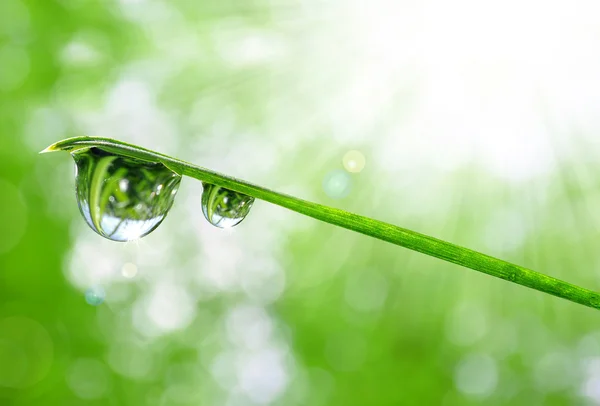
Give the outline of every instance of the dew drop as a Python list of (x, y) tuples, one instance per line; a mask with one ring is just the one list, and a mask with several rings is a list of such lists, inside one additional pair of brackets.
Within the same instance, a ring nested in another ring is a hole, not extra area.
[(334, 199), (341, 199), (345, 197), (350, 193), (352, 186), (352, 181), (351, 176), (346, 172), (342, 170), (333, 170), (325, 175), (322, 186), (323, 186), (323, 189), (328, 196)]
[(100, 286), (94, 286), (86, 290), (85, 295), (85, 299), (87, 303), (93, 306), (97, 306), (101, 305), (104, 301), (106, 296), (105, 290)]
[[(128, 241), (138, 239), (152, 232), (162, 222), (172, 205), (182, 177), (159, 163), (153, 163), (111, 154), (97, 148), (91, 148), (73, 153), (76, 164), (76, 196), (81, 213), (89, 226), (101, 236), (114, 241)], [(159, 189), (168, 193), (156, 193)]]
[(220, 228), (230, 228), (237, 225), (246, 217), (250, 210), (255, 198), (231, 190), (210, 184), (203, 183), (202, 208), (205, 218), (213, 225)]

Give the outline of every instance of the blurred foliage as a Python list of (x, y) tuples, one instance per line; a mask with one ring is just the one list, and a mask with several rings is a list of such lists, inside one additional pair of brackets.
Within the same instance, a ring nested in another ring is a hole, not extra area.
[[(451, 7), (431, 3), (448, 22), (431, 17), (414, 2), (279, 1), (1, 0), (0, 15), (0, 405), (344, 405), (597, 404), (600, 400), (600, 314), (590, 309), (534, 292), (257, 202), (246, 220), (232, 231), (218, 230), (203, 220), (200, 183), (185, 181), (166, 221), (141, 242), (122, 244), (106, 241), (89, 229), (75, 207), (72, 160), (60, 154), (40, 157), (37, 152), (63, 137), (84, 134), (114, 137), (155, 149), (271, 188), (360, 213), (477, 249), (598, 291), (598, 253), (597, 122), (597, 62), (584, 59), (598, 42), (595, 8), (578, 3), (562, 11), (552, 6), (506, 8), (490, 12), (466, 1)], [(351, 174), (352, 190), (340, 200), (323, 188), (323, 180), (342, 167), (342, 159), (349, 150), (360, 150), (367, 160), (363, 171)], [(551, 36), (557, 26), (563, 27), (553, 47), (517, 28), (534, 27)], [(102, 285), (106, 302), (94, 307), (85, 302), (85, 290)], [(491, 16), (513, 21), (499, 29)], [(528, 90), (534, 75), (542, 93)], [(513, 42), (504, 27), (522, 33)], [(455, 23), (453, 19), (474, 14), (479, 17)], [(548, 68), (561, 65), (552, 75), (542, 76)], [(538, 61), (529, 75), (525, 62)]]

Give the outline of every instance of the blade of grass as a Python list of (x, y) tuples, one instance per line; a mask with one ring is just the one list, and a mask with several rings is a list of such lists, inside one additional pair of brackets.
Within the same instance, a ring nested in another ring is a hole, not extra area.
[(148, 149), (116, 140), (98, 137), (74, 137), (57, 142), (42, 152), (63, 151), (72, 152), (78, 149), (96, 147), (108, 152), (152, 162), (160, 162), (178, 174), (184, 175), (254, 197), (286, 208), (322, 221), (360, 233), (493, 276), (533, 289), (593, 308), (600, 309), (600, 294), (595, 292), (511, 263), (426, 235), (367, 217), (304, 200), (288, 195), (276, 192), (248, 182), (218, 173)]

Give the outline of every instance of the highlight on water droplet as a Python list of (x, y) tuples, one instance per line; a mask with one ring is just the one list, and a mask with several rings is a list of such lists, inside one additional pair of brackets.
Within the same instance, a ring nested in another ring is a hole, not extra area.
[(343, 170), (337, 169), (339, 170), (334, 170), (326, 174), (323, 180), (323, 189), (328, 196), (335, 199), (340, 199), (345, 197), (351, 192), (352, 181), (351, 177), (348, 173)]
[(212, 225), (221, 228), (230, 228), (237, 225), (246, 217), (250, 210), (254, 201), (253, 197), (211, 184), (203, 183), (202, 206), (202, 210), (205, 217)]
[(153, 231), (164, 219), (173, 204), (182, 177), (159, 163), (148, 162), (122, 156), (114, 155), (97, 148), (91, 148), (72, 152), (76, 165), (76, 196), (81, 213), (89, 226), (101, 236), (114, 241), (131, 241), (142, 237)]
[(349, 172), (354, 173), (358, 173), (362, 171), (365, 166), (366, 160), (364, 156), (360, 151), (354, 150), (349, 150), (344, 156), (342, 160), (343, 165), (345, 169)]
[(93, 286), (86, 290), (85, 295), (85, 299), (87, 303), (93, 306), (99, 306), (104, 302), (106, 295), (104, 288), (100, 286)]

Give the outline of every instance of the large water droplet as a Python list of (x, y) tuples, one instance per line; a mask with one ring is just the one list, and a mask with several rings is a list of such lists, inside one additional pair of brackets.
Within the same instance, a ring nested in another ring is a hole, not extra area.
[(230, 228), (240, 223), (248, 215), (255, 198), (231, 190), (210, 184), (203, 183), (202, 208), (205, 218), (213, 225), (220, 228)]
[(80, 210), (88, 225), (101, 236), (114, 241), (128, 241), (138, 239), (152, 232), (162, 222), (173, 203), (182, 177), (164, 166), (164, 165), (111, 154), (97, 148), (92, 148), (84, 151), (72, 153), (76, 163), (76, 194)]

